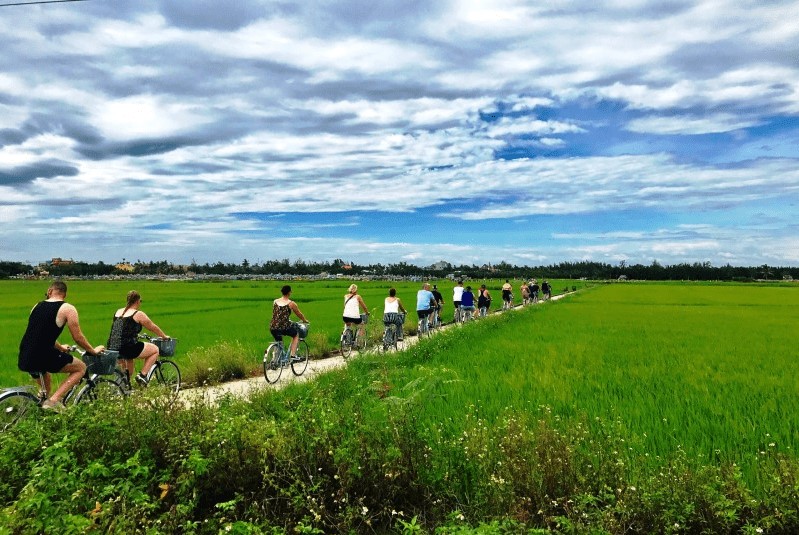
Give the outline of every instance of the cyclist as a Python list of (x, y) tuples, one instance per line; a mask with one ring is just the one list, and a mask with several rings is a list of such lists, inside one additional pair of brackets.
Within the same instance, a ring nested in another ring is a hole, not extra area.
[(528, 305), (530, 301), (530, 292), (528, 283), (525, 281), (523, 281), (521, 286), (520, 289), (522, 297), (523, 302), (522, 300), (523, 305)]
[(458, 280), (456, 285), (453, 290), (454, 321), (457, 321), (459, 317), (462, 296), (464, 289), (462, 280)]
[[(105, 349), (102, 345), (93, 347), (80, 329), (78, 312), (74, 306), (65, 302), (68, 287), (63, 281), (53, 281), (46, 293), (46, 299), (36, 304), (31, 311), (25, 333), (21, 341), (18, 360), (19, 369), (28, 373), (36, 380), (42, 378), (47, 398), (42, 404), (43, 409), (64, 409), (62, 399), (71, 388), (81, 380), (86, 370), (86, 365), (82, 360), (73, 358), (68, 352), (68, 347), (56, 341), (66, 325), (74, 341), (90, 355), (97, 355)], [(51, 396), (51, 373), (66, 373), (67, 377)]]
[(502, 287), (502, 296), (504, 304), (504, 308), (510, 308), (512, 305), (512, 298), (513, 300), (512, 291), (512, 287), (507, 278)]
[[(119, 352), (119, 357), (130, 378), (135, 376), (137, 382), (143, 386), (147, 385), (147, 375), (159, 356), (159, 347), (152, 343), (139, 341), (137, 337), (143, 327), (163, 338), (169, 338), (160, 327), (153, 322), (140, 308), (142, 301), (140, 293), (132, 289), (127, 295), (125, 307), (117, 310), (114, 315), (110, 333), (107, 343), (107, 348)], [(136, 375), (134, 359), (139, 358), (144, 359), (144, 364), (140, 372)]]
[(532, 279), (532, 280), (529, 286), (530, 288), (531, 298), (533, 303), (537, 303), (539, 298), (539, 294), (540, 288), (538, 284), (536, 279)]
[(480, 316), (485, 317), (488, 313), (488, 309), (490, 308), (491, 300), (491, 296), (489, 292), (486, 288), (486, 284), (482, 284), (480, 288), (478, 298), (477, 305), (480, 311)]
[(548, 282), (547, 280), (544, 280), (541, 287), (541, 292), (543, 295), (543, 300), (547, 300), (551, 298), (551, 286)]
[(284, 285), (281, 289), (282, 297), (274, 300), (273, 305), (272, 318), (270, 324), (270, 332), (276, 341), (282, 341), (283, 335), (292, 337), (292, 341), (290, 347), (290, 355), (292, 359), (296, 359), (296, 353), (299, 340), (299, 332), (296, 326), (289, 320), (292, 312), (302, 321), (307, 323), (307, 319), (302, 313), (296, 303), (290, 299), (292, 290), (290, 285)]
[(465, 312), (469, 312), (473, 314), (475, 310), (475, 300), (474, 295), (472, 291), (471, 286), (467, 286), (464, 291), (462, 295), (461, 305), (461, 310)]
[(443, 296), (439, 290), (438, 292), (437, 285), (433, 284), (431, 291), (436, 301), (435, 311), (438, 315), (440, 321), (440, 319), (442, 310), (444, 302)]
[(418, 318), (420, 322), (424, 319), (428, 318), (435, 305), (435, 298), (430, 289), (430, 283), (424, 283), (423, 288), (417, 292), (417, 302), (416, 309)]
[(358, 338), (364, 335), (361, 316), (359, 311), (363, 311), (364, 314), (368, 314), (368, 309), (363, 299), (357, 292), (358, 286), (352, 283), (348, 289), (348, 293), (344, 295), (344, 303), (343, 320), (345, 327), (349, 327), (354, 324), (359, 326), (358, 333)]
[(407, 312), (402, 303), (400, 298), (396, 297), (396, 288), (389, 288), (389, 296), (385, 299), (384, 306), (384, 312), (383, 321), (385, 326), (395, 323), (399, 342), (403, 340), (403, 324), (404, 316)]

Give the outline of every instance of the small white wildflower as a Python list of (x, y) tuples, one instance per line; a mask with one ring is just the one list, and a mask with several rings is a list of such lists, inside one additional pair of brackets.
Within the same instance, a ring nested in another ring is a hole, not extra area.
[(369, 510), (368, 509), (366, 506), (363, 506), (362, 509), (362, 514), (365, 515), (367, 514)]

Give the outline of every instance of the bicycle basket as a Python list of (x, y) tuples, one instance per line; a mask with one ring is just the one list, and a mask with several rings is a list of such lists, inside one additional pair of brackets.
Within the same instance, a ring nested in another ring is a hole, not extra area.
[(166, 356), (166, 357), (174, 355), (177, 339), (171, 338), (164, 339), (162, 338), (156, 338), (151, 341), (158, 347), (160, 356)]
[(84, 354), (82, 358), (87, 367), (87, 372), (91, 374), (106, 375), (113, 375), (116, 367), (119, 355), (119, 351), (106, 350), (97, 355)]
[(309, 324), (307, 323), (303, 323), (295, 322), (294, 324), (298, 331), (299, 337), (300, 339), (304, 339), (307, 337), (309, 329)]
[(369, 314), (360, 314), (361, 322), (363, 324), (367, 324), (369, 319)]

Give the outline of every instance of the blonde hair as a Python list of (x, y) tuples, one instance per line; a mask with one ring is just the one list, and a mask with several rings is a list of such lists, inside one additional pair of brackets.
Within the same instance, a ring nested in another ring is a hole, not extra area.
[(348, 290), (350, 294), (353, 294), (357, 292), (357, 285), (353, 284), (351, 284)]

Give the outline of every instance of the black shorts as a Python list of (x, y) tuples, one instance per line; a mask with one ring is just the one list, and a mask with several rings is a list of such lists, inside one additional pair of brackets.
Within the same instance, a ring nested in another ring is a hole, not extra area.
[(270, 329), (270, 332), (276, 341), (282, 341), (284, 335), (293, 338), (299, 334), (297, 327), (292, 323), (291, 326), (285, 329)]
[(344, 316), (342, 318), (344, 323), (350, 324), (349, 323), (357, 325), (362, 323), (362, 320), (360, 316), (357, 318), (352, 318)]
[(419, 321), (427, 317), (431, 314), (432, 311), (428, 309), (429, 310), (416, 310)]
[(511, 295), (512, 295), (511, 291), (507, 290), (502, 290), (502, 296), (504, 301), (510, 301), (511, 299)]
[(29, 369), (24, 371), (28, 372), (32, 378), (37, 379), (41, 376), (40, 375), (47, 372), (52, 373), (58, 373), (66, 366), (72, 363), (74, 359), (71, 354), (59, 351), (54, 348), (49, 352), (37, 363), (35, 371)]
[(128, 360), (132, 360), (138, 358), (141, 354), (144, 348), (144, 342), (139, 341), (133, 344), (125, 345), (121, 346), (119, 350), (119, 359)]

